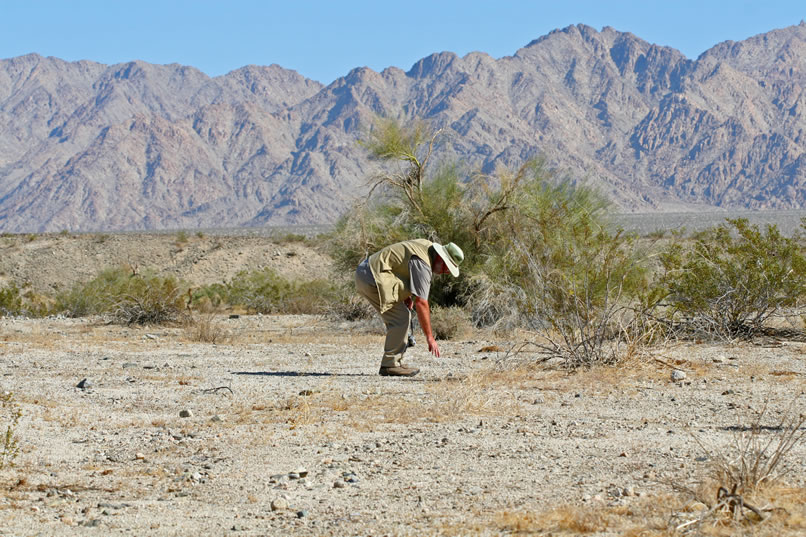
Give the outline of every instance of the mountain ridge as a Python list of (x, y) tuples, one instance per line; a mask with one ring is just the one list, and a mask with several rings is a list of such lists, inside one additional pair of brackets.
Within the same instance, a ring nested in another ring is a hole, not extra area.
[(544, 34), (508, 56), (496, 59), (483, 52), (431, 54), (415, 62), (407, 72), (392, 66), (379, 72), (359, 66), (327, 86), (280, 66), (245, 66), (214, 78), (191, 66), (150, 64), (137, 60), (109, 66), (86, 60), (72, 62), (30, 54), (0, 61), (0, 230), (7, 232), (193, 228), (325, 223), (334, 221), (356, 197), (366, 192), (366, 182), (378, 169), (357, 143), (376, 115), (425, 118), (449, 134), (438, 155), (490, 173), (498, 166), (516, 166), (529, 156), (542, 155), (568, 178), (590, 181), (625, 210), (679, 210), (683, 208), (798, 208), (806, 206), (806, 94), (806, 23), (739, 40), (719, 43), (692, 61), (673, 48), (651, 44), (628, 32), (576, 24)]

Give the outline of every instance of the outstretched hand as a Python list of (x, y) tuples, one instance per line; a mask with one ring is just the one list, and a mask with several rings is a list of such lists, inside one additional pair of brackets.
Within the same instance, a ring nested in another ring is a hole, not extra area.
[(436, 357), (440, 357), (440, 350), (437, 344), (435, 338), (431, 337), (427, 339), (427, 340), (429, 351)]

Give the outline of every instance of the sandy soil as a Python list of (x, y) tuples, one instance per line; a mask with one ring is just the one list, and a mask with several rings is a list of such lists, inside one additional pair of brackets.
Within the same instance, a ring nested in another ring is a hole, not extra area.
[[(22, 449), (14, 468), (2, 470), (4, 493), (0, 499), (0, 535), (499, 535), (526, 528), (526, 534), (621, 535), (631, 527), (659, 531), (692, 508), (672, 485), (694, 487), (713, 464), (714, 454), (725, 450), (752, 409), (767, 408), (773, 422), (804, 389), (804, 344), (767, 341), (726, 346), (689, 343), (657, 350), (654, 359), (636, 360), (623, 366), (569, 374), (549, 364), (534, 367), (532, 356), (508, 356), (504, 350), (513, 342), (477, 334), (477, 339), (443, 343), (444, 356), (438, 360), (416, 346), (410, 359), (424, 370), (412, 380), (377, 376), (380, 340), (376, 327), (300, 316), (244, 316), (213, 320), (228, 342), (216, 345), (190, 342), (183, 327), (130, 328), (104, 324), (97, 319), (1, 320), (0, 325), (0, 388), (12, 392), (24, 415), (16, 431)], [(806, 482), (805, 445), (795, 447), (789, 483), (802, 488)], [(798, 534), (806, 529), (802, 513), (776, 534)], [(685, 372), (685, 380), (671, 381), (673, 368)], [(699, 447), (694, 437), (715, 450), (710, 454)]]
[[(806, 344), (768, 339), (721, 345), (686, 342), (656, 348), (617, 367), (568, 373), (550, 361), (536, 366), (539, 356), (506, 352), (524, 338), (475, 332), (467, 340), (442, 342), (443, 358), (432, 358), (421, 345), (412, 349), (409, 361), (423, 369), (415, 379), (394, 379), (377, 376), (381, 342), (379, 323), (344, 323), (312, 316), (197, 317), (220, 336), (216, 344), (196, 342), (188, 327), (121, 327), (96, 319), (0, 319), (0, 392), (10, 392), (23, 417), (14, 432), (21, 448), (13, 467), (0, 470), (0, 535), (580, 535), (680, 535), (698, 528), (688, 523), (708, 510), (683, 488), (702, 490), (712, 504), (714, 490), (699, 487), (705, 478), (761, 409), (767, 409), (757, 440), (779, 438), (775, 425), (788, 411), (803, 412)], [(0, 273), (44, 291), (94, 276), (100, 269), (120, 262), (171, 271), (196, 284), (222, 281), (243, 268), (271, 266), (286, 274), (314, 275), (328, 269), (329, 260), (302, 244), (279, 244), (259, 237), (137, 236), (78, 236), (0, 237)], [(806, 530), (806, 446), (798, 442), (791, 453), (787, 485), (753, 501), (768, 513), (769, 521), (741, 530), (760, 535), (802, 535)], [(11, 406), (0, 410), (4, 432)]]
[(305, 279), (324, 277), (330, 269), (330, 261), (328, 257), (301, 242), (285, 242), (263, 236), (227, 236), (176, 232), (172, 233), (92, 234), (69, 235), (64, 234), (14, 235), (0, 236), (0, 286), (12, 281), (21, 286), (27, 283), (36, 291), (48, 293), (69, 287), (75, 283), (89, 281), (102, 270), (110, 267), (127, 266), (139, 270), (151, 269), (164, 274), (173, 274), (194, 285), (202, 285), (230, 280), (239, 271), (270, 267), (286, 276)]

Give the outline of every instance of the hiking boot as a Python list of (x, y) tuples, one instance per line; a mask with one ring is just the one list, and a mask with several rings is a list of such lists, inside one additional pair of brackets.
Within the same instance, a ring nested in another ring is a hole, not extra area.
[(411, 377), (416, 375), (419, 373), (419, 369), (415, 368), (410, 368), (401, 364), (400, 366), (386, 367), (381, 366), (379, 372), (380, 376), (394, 376)]

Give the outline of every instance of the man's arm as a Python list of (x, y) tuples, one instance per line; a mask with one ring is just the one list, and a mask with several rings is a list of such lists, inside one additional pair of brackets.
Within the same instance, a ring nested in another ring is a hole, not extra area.
[(440, 351), (432, 332), (430, 314), (430, 307), (427, 300), (414, 296), (414, 304), (419, 323), (426, 338), (429, 350), (435, 357), (440, 357)]

